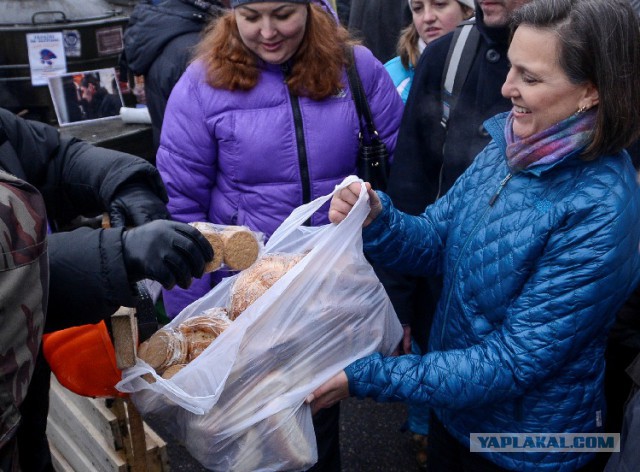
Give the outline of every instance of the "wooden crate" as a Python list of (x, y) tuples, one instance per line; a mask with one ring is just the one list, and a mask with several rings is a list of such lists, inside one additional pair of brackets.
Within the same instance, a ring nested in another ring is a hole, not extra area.
[[(169, 470), (166, 443), (143, 421), (133, 403), (122, 398), (104, 399), (95, 399), (77, 395), (59, 384), (56, 378), (52, 375), (47, 433), (49, 439), (54, 467), (58, 472), (90, 472), (161, 472)], [(117, 366), (121, 369), (135, 365), (137, 341), (137, 326), (134, 309), (123, 307), (111, 317)]]
[[(127, 400), (119, 399), (108, 400), (102, 399), (94, 399), (77, 395), (62, 387), (52, 375), (49, 416), (47, 431), (51, 447), (54, 466), (57, 471), (75, 471), (82, 472), (90, 470), (98, 472), (126, 471), (169, 471), (166, 443), (145, 423), (139, 418), (135, 418), (138, 413)], [(144, 453), (138, 454), (134, 443), (142, 444)], [(136, 423), (141, 424), (142, 428), (136, 431)]]
[[(129, 417), (138, 414), (127, 400), (119, 399), (96, 399), (80, 396), (66, 389), (52, 376), (51, 383), (50, 406), (47, 431), (55, 469), (59, 472), (85, 472), (90, 470), (98, 472), (159, 471), (169, 471), (168, 455), (165, 441), (156, 434), (146, 423), (142, 422), (142, 430), (135, 431), (136, 420)], [(134, 443), (141, 444), (142, 439), (144, 454), (134, 454), (135, 448)]]

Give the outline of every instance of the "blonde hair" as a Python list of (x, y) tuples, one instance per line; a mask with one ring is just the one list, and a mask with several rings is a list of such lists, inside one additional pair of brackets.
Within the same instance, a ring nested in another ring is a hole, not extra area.
[(400, 58), (402, 65), (407, 69), (416, 66), (421, 53), (418, 45), (420, 37), (412, 21), (411, 24), (402, 29), (398, 42), (397, 48), (397, 52)]

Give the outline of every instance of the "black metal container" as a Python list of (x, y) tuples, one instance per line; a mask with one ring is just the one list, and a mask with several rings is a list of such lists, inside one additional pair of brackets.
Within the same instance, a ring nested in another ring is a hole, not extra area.
[(119, 58), (123, 48), (123, 33), (135, 3), (123, 0), (0, 0), (0, 105), (29, 118), (53, 124), (57, 123), (54, 108), (47, 85), (32, 86), (27, 40), (27, 34), (35, 33), (62, 32), (64, 37), (67, 72), (75, 72), (114, 67), (118, 67)]

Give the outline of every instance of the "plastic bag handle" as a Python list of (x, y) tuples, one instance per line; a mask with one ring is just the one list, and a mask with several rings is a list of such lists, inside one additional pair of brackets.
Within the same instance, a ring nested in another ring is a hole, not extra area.
[(368, 211), (363, 216), (355, 208), (360, 206), (362, 200), (369, 200), (364, 183), (360, 178), (354, 175), (350, 175), (343, 180), (340, 184), (336, 185), (332, 193), (318, 198), (304, 205), (297, 207), (278, 228), (272, 235), (266, 245), (264, 250), (268, 251), (285, 239), (306, 221), (336, 194), (354, 182), (360, 182), (363, 184), (358, 201), (352, 210), (343, 221), (357, 219), (362, 216), (361, 225), (366, 218)]
[[(149, 390), (165, 396), (186, 410), (197, 415), (203, 415), (213, 407), (219, 396), (217, 393), (212, 395), (196, 396), (190, 394), (186, 392), (172, 381), (166, 380), (157, 374), (153, 368), (143, 361), (138, 359), (135, 366), (128, 368), (123, 371), (121, 381), (116, 384), (116, 387), (119, 391), (127, 393), (134, 393), (145, 390)], [(151, 384), (142, 377), (146, 374), (152, 376), (156, 381)]]

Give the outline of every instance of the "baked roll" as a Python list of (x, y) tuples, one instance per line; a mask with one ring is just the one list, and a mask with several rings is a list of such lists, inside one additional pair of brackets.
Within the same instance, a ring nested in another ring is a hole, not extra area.
[(234, 283), (232, 289), (229, 316), (230, 320), (235, 320), (244, 310), (254, 302), (281, 278), (288, 271), (304, 257), (300, 254), (294, 254), (277, 253), (266, 255), (240, 274)]
[(227, 316), (227, 310), (222, 307), (216, 307), (206, 311), (200, 315), (187, 319), (177, 327), (187, 341), (188, 350), (187, 361), (190, 362), (200, 355), (230, 324), (231, 322)]
[(255, 233), (246, 227), (240, 226), (226, 226), (205, 222), (192, 222), (190, 224), (201, 232), (210, 243), (214, 251), (214, 259), (205, 266), (205, 272), (211, 272), (219, 269), (223, 263), (231, 270), (244, 270), (257, 260), (260, 250), (260, 245)]
[(187, 362), (188, 348), (187, 341), (179, 331), (168, 329), (161, 329), (155, 333), (147, 340), (140, 344), (138, 348), (138, 357), (148, 363), (160, 375), (170, 366), (176, 364), (183, 364)]

